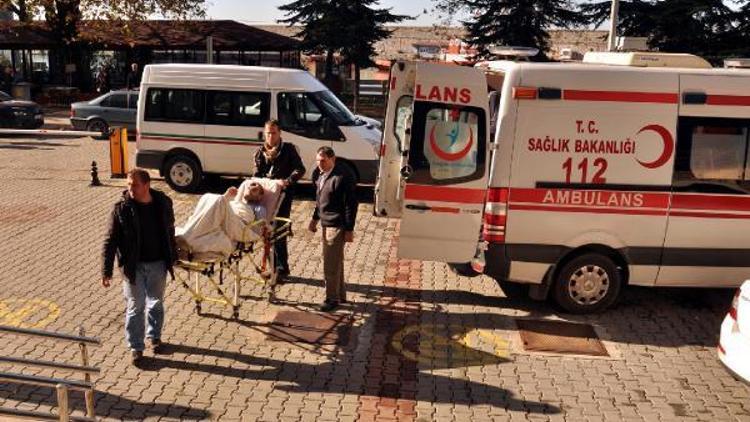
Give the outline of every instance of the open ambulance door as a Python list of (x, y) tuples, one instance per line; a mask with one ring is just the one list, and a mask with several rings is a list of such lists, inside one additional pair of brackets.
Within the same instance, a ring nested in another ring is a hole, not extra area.
[(416, 67), (414, 62), (397, 62), (392, 65), (390, 73), (389, 88), (380, 152), (379, 172), (374, 191), (375, 195), (375, 203), (374, 212), (376, 216), (384, 216), (396, 218), (401, 216), (403, 204), (403, 195), (404, 181), (400, 174), (401, 169), (406, 165), (408, 157), (407, 150), (410, 135)]
[(481, 71), (467, 67), (430, 63), (415, 63), (412, 111), (404, 123), (407, 130), (401, 150), (400, 170), (390, 172), (399, 182), (398, 194), (403, 196), (398, 251), (398, 257), (456, 263), (469, 263), (477, 251), (487, 187), (489, 155), (488, 135), (489, 129), (488, 92), (485, 76)]

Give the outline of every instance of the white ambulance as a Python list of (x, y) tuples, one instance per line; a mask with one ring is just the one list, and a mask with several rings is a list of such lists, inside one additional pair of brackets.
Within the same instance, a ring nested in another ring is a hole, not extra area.
[[(399, 257), (446, 262), (465, 275), (480, 269), (498, 281), (507, 294), (527, 293), (534, 299), (552, 298), (565, 310), (576, 313), (599, 311), (613, 304), (624, 286), (733, 287), (750, 277), (750, 70), (714, 68), (696, 56), (647, 53), (602, 53), (587, 56), (584, 64), (494, 62), (481, 69), (426, 63), (397, 63), (392, 67), (375, 206), (376, 215), (400, 218)], [(496, 120), (496, 130), (490, 135), (490, 122)], [(498, 104), (491, 114), (488, 103)]]
[(137, 115), (137, 143), (136, 164), (141, 167), (158, 169), (172, 188), (183, 193), (197, 190), (204, 174), (231, 175), (248, 175), (253, 169), (252, 155), (263, 143), (263, 125), (269, 118), (278, 119), (282, 132), (282, 139), (296, 146), (307, 169), (308, 178), (314, 169), (317, 149), (322, 146), (331, 146), (362, 183), (373, 183), (377, 173), (381, 131), (354, 114), (325, 86), (304, 70), (246, 66), (191, 64), (146, 65), (142, 78)]

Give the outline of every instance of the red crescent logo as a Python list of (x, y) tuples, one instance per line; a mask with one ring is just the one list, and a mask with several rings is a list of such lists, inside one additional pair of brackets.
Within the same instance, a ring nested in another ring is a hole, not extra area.
[(470, 151), (473, 144), (473, 131), (469, 128), (470, 133), (469, 136), (469, 140), (466, 146), (462, 150), (455, 153), (449, 153), (443, 150), (438, 146), (434, 136), (435, 126), (433, 126), (430, 132), (430, 146), (433, 152), (441, 159), (445, 161), (456, 161), (461, 159), (467, 155)]
[(652, 124), (653, 125), (648, 125), (639, 130), (638, 134), (639, 134), (645, 131), (652, 131), (661, 136), (664, 146), (662, 154), (654, 161), (650, 162), (645, 162), (637, 160), (643, 167), (651, 169), (659, 168), (668, 162), (674, 151), (674, 141), (672, 135), (667, 129), (660, 125)]

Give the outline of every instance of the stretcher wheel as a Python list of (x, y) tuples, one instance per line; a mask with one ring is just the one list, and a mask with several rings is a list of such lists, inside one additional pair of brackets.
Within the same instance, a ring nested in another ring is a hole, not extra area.
[(196, 302), (195, 308), (198, 315), (201, 315), (202, 311), (202, 306), (200, 302)]
[(234, 306), (233, 309), (233, 313), (232, 315), (234, 319), (238, 319), (239, 317), (239, 306)]

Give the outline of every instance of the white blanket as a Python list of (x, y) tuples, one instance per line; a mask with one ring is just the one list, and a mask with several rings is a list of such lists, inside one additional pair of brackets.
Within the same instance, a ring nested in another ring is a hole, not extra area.
[[(275, 210), (275, 204), (278, 199), (280, 190), (275, 182), (267, 179), (248, 179), (242, 183), (235, 198), (231, 200), (219, 194), (204, 194), (199, 200), (192, 214), (184, 225), (176, 227), (175, 233), (179, 243), (186, 243), (193, 255), (194, 260), (222, 259), (230, 255), (234, 249), (236, 242), (251, 242), (260, 238), (264, 224), (258, 224), (252, 227), (258, 230), (251, 229), (250, 225), (257, 219), (265, 219), (267, 223), (272, 221), (273, 217), (268, 210)], [(265, 190), (264, 197), (260, 204), (248, 205), (242, 199), (251, 181), (260, 182)]]

